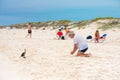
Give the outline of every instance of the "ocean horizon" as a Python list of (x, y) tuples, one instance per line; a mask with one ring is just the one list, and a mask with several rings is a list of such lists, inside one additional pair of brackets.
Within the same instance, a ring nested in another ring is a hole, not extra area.
[[(109, 2), (106, 0), (97, 1), (95, 0), (83, 0), (85, 1), (77, 0), (70, 0), (72, 1), (66, 0), (61, 1), (53, 0), (49, 1), (45, 0), (44, 1), (40, 0), (32, 1), (27, 0), (23, 1), (13, 0), (3, 0), (1, 1), (0, 2), (0, 26), (5, 25), (17, 24), (21, 23), (32, 22), (42, 22), (46, 21), (63, 20), (69, 20), (74, 21), (89, 20), (94, 19), (98, 17), (111, 17), (120, 18), (120, 4), (119, 6), (120, 2), (119, 0), (110, 0)], [(27, 4), (29, 5), (26, 5)]]

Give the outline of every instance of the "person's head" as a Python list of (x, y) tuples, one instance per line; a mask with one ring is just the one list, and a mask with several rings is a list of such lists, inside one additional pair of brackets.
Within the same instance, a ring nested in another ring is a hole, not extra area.
[(58, 30), (61, 31), (61, 29)]
[(30, 25), (31, 23), (30, 22), (25, 25)]
[(99, 32), (99, 30), (96, 30), (96, 32)]
[(68, 34), (70, 38), (74, 38), (75, 33), (73, 32), (75, 31), (70, 31)]

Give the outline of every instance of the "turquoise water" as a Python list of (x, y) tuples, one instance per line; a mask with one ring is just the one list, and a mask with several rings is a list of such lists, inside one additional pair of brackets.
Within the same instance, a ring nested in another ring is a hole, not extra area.
[(46, 0), (37, 0), (33, 1), (27, 0), (0, 0), (0, 25), (8, 25), (12, 24), (28, 22), (45, 21), (57, 20), (61, 20), (65, 19), (74, 21), (87, 20), (93, 19), (99, 17), (111, 17), (120, 18), (120, 0), (102, 0), (98, 1), (94, 0), (83, 0), (85, 1), (79, 0), (50, 0), (52, 1)]

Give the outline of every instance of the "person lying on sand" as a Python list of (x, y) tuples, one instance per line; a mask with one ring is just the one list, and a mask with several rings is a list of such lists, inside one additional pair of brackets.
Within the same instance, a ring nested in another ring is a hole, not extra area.
[(84, 53), (88, 50), (88, 46), (85, 40), (79, 35), (74, 35), (76, 34), (72, 31), (70, 31), (69, 34), (68, 34), (71, 39), (73, 39), (74, 45), (72, 52), (71, 50), (71, 55), (73, 55), (76, 51), (78, 48), (77, 56), (90, 57), (90, 54), (86, 54)]

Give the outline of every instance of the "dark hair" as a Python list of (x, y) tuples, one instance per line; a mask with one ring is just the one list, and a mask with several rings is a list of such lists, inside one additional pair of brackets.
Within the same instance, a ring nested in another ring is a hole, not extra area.
[(99, 32), (97, 29), (96, 32)]
[(61, 31), (61, 29), (58, 30)]

